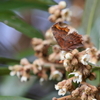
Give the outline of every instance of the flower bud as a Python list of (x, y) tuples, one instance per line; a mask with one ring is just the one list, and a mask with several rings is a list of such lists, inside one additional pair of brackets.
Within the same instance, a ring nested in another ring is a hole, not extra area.
[(58, 5), (54, 5), (56, 6), (51, 6), (48, 10), (48, 11), (50, 14), (54, 14), (57, 9), (59, 9)]
[(55, 22), (57, 18), (56, 17), (55, 15), (50, 15), (48, 19), (52, 22)]
[(22, 58), (24, 59), (21, 59), (20, 64), (22, 65), (26, 65), (30, 64), (28, 60), (26, 58)]
[(57, 9), (54, 13), (54, 15), (58, 17), (59, 15), (60, 17), (60, 9)]
[(64, 9), (67, 5), (65, 1), (60, 1), (58, 4), (60, 9)]
[(75, 97), (79, 96), (80, 90), (79, 92), (79, 88), (77, 88), (73, 91), (72, 92), (72, 96)]
[(65, 56), (66, 59), (71, 60), (73, 56), (72, 55), (71, 53), (66, 53)]
[(88, 95), (87, 97), (86, 93), (83, 92), (81, 98), (81, 100), (88, 100)]
[(64, 67), (68, 67), (69, 65), (69, 60), (65, 59), (63, 63)]

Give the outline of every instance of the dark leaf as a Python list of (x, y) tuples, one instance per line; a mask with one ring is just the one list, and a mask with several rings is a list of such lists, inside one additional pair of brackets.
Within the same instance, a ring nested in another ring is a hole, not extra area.
[(41, 35), (39, 31), (38, 31), (30, 25), (23, 20), (14, 13), (15, 12), (9, 11), (0, 11), (0, 21), (8, 25), (9, 26), (14, 28), (27, 36), (31, 38), (34, 37), (43, 37), (42, 34)]

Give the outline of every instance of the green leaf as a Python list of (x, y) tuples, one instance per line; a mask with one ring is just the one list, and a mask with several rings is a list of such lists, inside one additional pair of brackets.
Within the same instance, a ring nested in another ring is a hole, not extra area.
[(9, 67), (1, 67), (0, 65), (0, 76), (5, 75), (9, 75), (10, 71), (8, 68)]
[(0, 100), (31, 100), (33, 99), (29, 99), (21, 97), (8, 96), (0, 96)]
[(4, 66), (0, 65), (0, 75), (9, 75), (10, 71), (8, 68), (8, 64), (9, 65), (19, 64), (20, 62), (20, 60), (12, 59), (8, 58), (0, 57), (0, 64), (3, 64), (7, 66)]
[(99, 11), (100, 7), (100, 0), (86, 0), (86, 1), (85, 7), (84, 14), (81, 27), (80, 26), (79, 31), (81, 34), (85, 34), (90, 35), (91, 39), (94, 44), (96, 48), (100, 49), (100, 27), (99, 29), (100, 21), (100, 15)]
[(14, 28), (27, 36), (31, 38), (34, 37), (43, 37), (42, 34), (41, 35), (39, 31), (38, 31), (30, 25), (23, 20), (14, 13), (15, 12), (9, 11), (0, 11), (0, 21), (8, 25), (9, 26), (13, 27)]
[(98, 2), (100, 1), (98, 0), (86, 0), (86, 2), (84, 14), (82, 22), (82, 27), (85, 35), (86, 34), (90, 34), (91, 32), (92, 27), (95, 14)]
[(54, 0), (0, 0), (0, 10), (6, 10), (20, 8), (34, 8), (43, 9), (47, 10), (48, 9), (48, 5), (51, 5), (56, 4), (52, 1)]
[(27, 48), (29, 49), (26, 49), (20, 52), (16, 55), (16, 58), (19, 59), (24, 58), (29, 56), (34, 55), (34, 50), (31, 48)]
[(15, 64), (20, 62), (20, 60), (13, 59), (9, 58), (0, 57), (0, 63), (3, 64), (11, 64), (11, 63)]
[(100, 22), (100, 18), (97, 18), (95, 21), (91, 31), (91, 36), (90, 34), (91, 39), (94, 44), (96, 48), (100, 50), (100, 26), (99, 28)]

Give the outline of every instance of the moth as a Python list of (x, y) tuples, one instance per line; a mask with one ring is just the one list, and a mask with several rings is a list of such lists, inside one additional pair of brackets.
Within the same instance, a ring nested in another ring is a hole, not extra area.
[(61, 48), (61, 50), (68, 51), (82, 47), (83, 47), (83, 44), (82, 35), (79, 35), (75, 28), (72, 27), (66, 24), (66, 23), (59, 22), (55, 24), (51, 27), (51, 28), (54, 36), (58, 44)]

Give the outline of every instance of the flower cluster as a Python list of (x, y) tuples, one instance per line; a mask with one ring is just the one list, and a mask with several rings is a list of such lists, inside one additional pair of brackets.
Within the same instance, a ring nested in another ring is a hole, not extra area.
[(97, 96), (97, 94), (98, 90), (96, 86), (93, 86), (87, 83), (83, 82), (80, 87), (76, 88), (72, 93), (72, 97), (78, 97), (82, 99), (80, 100), (98, 100), (94, 98), (98, 97)]
[[(80, 52), (76, 49), (73, 50), (69, 52), (61, 51), (61, 59), (66, 70), (66, 71), (71, 72), (69, 75), (74, 74), (75, 76), (79, 76), (79, 81), (77, 80), (77, 83), (82, 81), (82, 77), (83, 79), (83, 80), (93, 73), (91, 72), (92, 68), (91, 64), (96, 64), (98, 60), (97, 59), (98, 57), (96, 48), (92, 47), (93, 48), (88, 48), (85, 50)], [(74, 80), (75, 81), (76, 83), (76, 80)]]
[(30, 76), (30, 71), (32, 66), (28, 61), (26, 58), (23, 58), (22, 60), (21, 58), (20, 65), (9, 66), (10, 71), (11, 69), (10, 75), (12, 76), (16, 75), (20, 78), (21, 82), (24, 82), (29, 80)]
[(45, 34), (45, 35), (46, 40), (49, 40), (51, 44), (57, 44), (57, 43), (53, 35), (51, 28), (47, 30)]
[[(92, 93), (88, 92), (87, 95), (86, 92), (84, 92), (86, 89), (82, 89), (82, 90), (81, 92), (81, 88), (77, 87), (79, 88), (74, 87), (73, 83), (81, 84), (81, 83), (86, 81), (87, 77), (88, 78), (91, 80), (95, 79), (96, 77), (94, 73), (92, 72), (92, 68), (91, 64), (96, 64), (97, 62), (97, 57), (98, 57), (96, 48), (92, 47), (93, 48), (87, 48), (87, 49), (80, 52), (76, 49), (73, 50), (68, 52), (64, 51), (61, 51), (61, 56), (60, 54), (61, 61), (59, 62), (62, 62), (64, 67), (65, 67), (65, 69), (68, 73), (69, 71), (69, 76), (72, 77), (66, 80), (64, 80), (55, 85), (55, 89), (58, 90), (59, 90), (58, 93), (58, 95), (64, 95), (68, 92), (72, 92), (72, 96), (70, 97), (77, 98), (75, 97), (80, 98), (83, 100), (91, 100), (95, 99), (95, 96), (93, 96), (95, 90), (94, 88), (94, 90), (92, 89), (91, 88), (91, 92)], [(89, 85), (90, 86), (87, 86), (87, 91), (90, 88), (95, 87), (93, 86)], [(86, 87), (86, 85), (81, 86), (84, 87), (82, 86)], [(97, 92), (97, 89), (95, 86), (96, 89)], [(89, 99), (86, 99), (87, 97)], [(61, 99), (64, 100), (66, 99)], [(89, 93), (90, 93), (89, 95), (88, 93)], [(86, 98), (84, 97), (86, 96)], [(71, 100), (73, 100), (72, 98)]]
[(51, 14), (48, 19), (52, 22), (57, 22), (70, 21), (71, 19), (72, 14), (69, 8), (66, 8), (67, 5), (65, 1), (61, 1), (57, 4), (59, 5), (55, 5), (50, 7), (48, 12)]
[(64, 80), (55, 85), (55, 89), (58, 90), (59, 90), (58, 93), (58, 95), (63, 95), (64, 96), (68, 90), (70, 92), (76, 88), (74, 87), (72, 82), (73, 80), (73, 78), (71, 78), (67, 80)]
[(85, 50), (86, 48), (90, 48), (94, 46), (92, 42), (91, 41), (90, 37), (88, 35), (84, 35), (83, 37), (84, 43), (83, 42)]
[[(21, 65), (17, 65), (11, 66), (8, 68), (11, 70), (10, 75), (12, 76), (17, 75), (21, 80), (21, 82), (26, 81), (30, 78), (30, 75), (32, 73), (36, 75), (40, 78), (40, 82), (44, 81), (45, 80), (57, 80), (57, 81), (61, 80), (63, 76), (64, 68), (62, 69), (56, 69), (63, 65), (59, 64), (61, 65), (58, 64), (60, 59), (60, 47), (57, 45), (53, 46), (53, 54), (52, 52), (49, 56), (48, 53), (48, 49), (50, 44), (48, 40), (43, 41), (42, 39), (34, 38), (32, 40), (32, 45), (34, 49), (35, 53), (36, 56), (38, 57), (40, 57), (32, 62), (34, 63), (29, 63), (29, 61), (25, 58), (21, 59), (20, 64)], [(46, 73), (50, 73), (49, 77), (48, 74)], [(49, 69), (48, 66), (51, 66)], [(45, 42), (46, 41), (48, 42)], [(30, 72), (31, 70), (31, 73)]]
[(31, 44), (32, 42), (32, 46), (35, 52), (35, 54), (37, 57), (44, 58), (42, 57), (46, 58), (48, 56), (47, 53), (49, 51), (47, 51), (50, 45), (50, 41), (48, 40), (43, 41), (42, 39), (34, 38), (33, 37)]
[[(31, 42), (33, 48), (35, 52), (35, 56), (38, 58), (31, 63), (25, 58), (24, 58), (21, 60), (19, 65), (10, 66), (9, 69), (11, 70), (10, 75), (12, 76), (17, 75), (20, 79), (23, 83), (23, 81), (27, 81), (30, 77), (32, 73), (39, 77), (40, 78), (40, 82), (42, 82), (46, 80), (55, 80), (60, 81), (55, 85), (55, 89), (58, 90), (58, 95), (62, 95), (65, 97), (57, 98), (53, 98), (53, 100), (95, 100), (99, 100), (100, 98), (100, 96), (98, 96), (99, 92), (98, 90), (100, 90), (96, 87), (86, 83), (86, 79), (88, 79), (92, 80), (96, 78), (96, 75), (92, 71), (93, 66), (96, 66), (97, 63), (100, 59), (100, 51), (99, 51), (96, 49), (91, 41), (89, 36), (83, 36), (83, 43), (84, 47), (80, 49), (76, 49), (69, 51), (65, 51), (61, 50), (56, 41), (52, 33), (52, 31), (50, 27), (46, 32), (45, 35), (45, 40), (44, 40), (37, 38), (33, 38)], [(49, 16), (49, 20), (52, 22), (57, 22), (70, 21), (71, 19), (71, 11), (67, 8), (65, 7), (67, 6), (65, 1), (62, 1), (58, 3), (58, 5), (51, 6), (49, 9), (49, 13), (52, 14)], [(67, 92), (69, 92), (72, 94), (68, 96), (65, 96)], [(68, 74), (67, 77), (64, 77), (67, 71)], [(51, 51), (51, 45), (53, 45), (52, 49)]]

